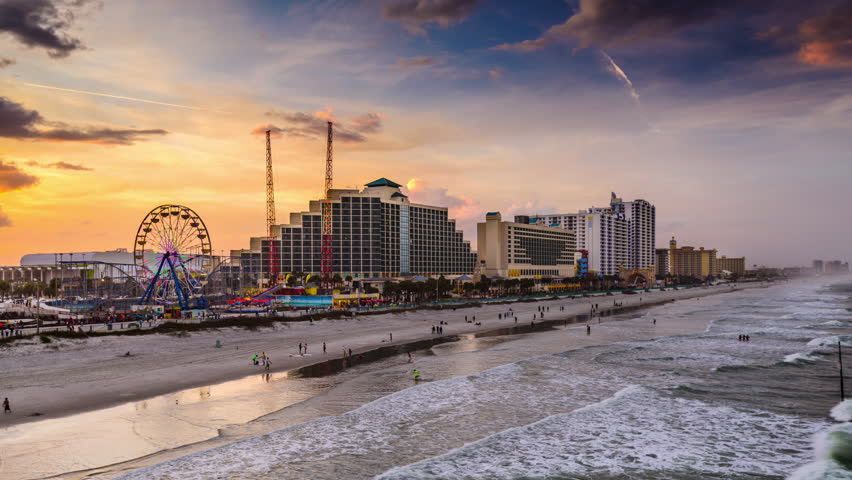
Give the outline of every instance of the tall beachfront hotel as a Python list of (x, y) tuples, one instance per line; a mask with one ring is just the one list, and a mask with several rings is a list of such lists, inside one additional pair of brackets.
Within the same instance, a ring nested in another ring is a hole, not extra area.
[(631, 269), (653, 269), (656, 263), (655, 248), (655, 222), (656, 218), (655, 207), (649, 202), (641, 199), (625, 202), (612, 192), (610, 205), (613, 212), (627, 222), (627, 247), (628, 251), (626, 268)]
[[(331, 189), (333, 228), (333, 272), (343, 277), (350, 276), (357, 279), (416, 275), (453, 277), (473, 274), (477, 254), (471, 250), (470, 243), (456, 227), (455, 220), (448, 218), (448, 208), (411, 203), (398, 184), (385, 178), (366, 183), (364, 190), (348, 189)], [(238, 258), (242, 274), (255, 279), (267, 278), (269, 274), (271, 249), (274, 243), (274, 254), (278, 260), (278, 271), (283, 273), (300, 272), (316, 274), (320, 273), (321, 249), (322, 200), (310, 201), (308, 212), (291, 213), (289, 223), (275, 227), (275, 238), (259, 237), (251, 238), (250, 249), (232, 251), (232, 258)]]
[(604, 275), (617, 275), (621, 266), (628, 269), (653, 269), (656, 263), (655, 244), (655, 207), (650, 203), (642, 199), (626, 202), (612, 193), (609, 207), (594, 207), (571, 214), (556, 214), (531, 217), (531, 222), (573, 230), (576, 234), (577, 249), (586, 251), (588, 256), (588, 270), (597, 272)]

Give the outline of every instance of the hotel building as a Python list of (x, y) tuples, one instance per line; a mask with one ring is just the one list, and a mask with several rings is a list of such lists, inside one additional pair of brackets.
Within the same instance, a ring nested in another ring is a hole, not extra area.
[(726, 271), (741, 277), (745, 275), (746, 268), (745, 257), (735, 257), (731, 258), (724, 256), (717, 259), (718, 272), (722, 273)]
[(669, 257), (669, 249), (656, 249), (655, 251), (656, 257), (655, 276), (659, 278), (663, 278), (670, 272)]
[(626, 202), (612, 193), (611, 198), (611, 208), (613, 212), (626, 220), (627, 224), (627, 243), (628, 257), (626, 267), (630, 269), (653, 269), (656, 263), (655, 246), (655, 206), (642, 199)]
[[(414, 204), (400, 190), (401, 185), (384, 178), (366, 184), (364, 190), (348, 189), (335, 189), (330, 191), (332, 203), (333, 272), (343, 277), (350, 276), (357, 278), (400, 277), (414, 275), (453, 277), (473, 273), (476, 256), (462, 232), (456, 228), (455, 220), (449, 218), (447, 208)], [(232, 257), (239, 257), (239, 270), (257, 279), (264, 278), (269, 274), (269, 255), (277, 256), (279, 273), (302, 272), (318, 275), (320, 271), (322, 234), (322, 200), (310, 201), (308, 212), (291, 213), (289, 224), (275, 226), (275, 238), (252, 237), (249, 250), (232, 251)]]
[(515, 222), (503, 221), (499, 212), (488, 212), (485, 222), (477, 224), (477, 232), (479, 259), (483, 265), (481, 273), (489, 277), (495, 276), (513, 278), (540, 278), (545, 277), (562, 278), (575, 276), (575, 262), (576, 238), (574, 232), (566, 229), (538, 224), (531, 224), (529, 216), (517, 216)]
[(675, 238), (671, 238), (669, 251), (669, 266), (671, 274), (677, 276), (691, 276), (702, 279), (711, 276), (718, 275), (718, 268), (716, 255), (717, 251), (714, 249), (706, 250), (702, 247), (698, 249), (690, 246), (686, 246), (678, 247)]
[(577, 249), (588, 251), (588, 269), (604, 275), (618, 275), (620, 266), (629, 269), (655, 269), (656, 262), (655, 241), (655, 206), (644, 200), (624, 201), (613, 193), (611, 197), (610, 208), (592, 208), (571, 214), (556, 214), (531, 217), (532, 222), (574, 231), (577, 239)]

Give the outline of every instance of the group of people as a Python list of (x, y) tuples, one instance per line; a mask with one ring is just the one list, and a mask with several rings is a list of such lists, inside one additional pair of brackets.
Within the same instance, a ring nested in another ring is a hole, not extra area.
[(15, 323), (13, 322), (8, 322), (1, 327), (0, 328), (0, 337), (22, 336), (21, 322), (20, 320)]
[(740, 334), (738, 340), (740, 341), (749, 342), (750, 340), (750, 335), (746, 335)]
[(431, 328), (431, 333), (434, 334), (442, 334), (443, 332), (443, 327), (444, 321), (441, 321), (439, 325), (435, 325), (433, 324)]
[(271, 367), (271, 358), (263, 352), (259, 357), (256, 353), (252, 358), (252, 361), (255, 366), (263, 366), (265, 370), (269, 370)]

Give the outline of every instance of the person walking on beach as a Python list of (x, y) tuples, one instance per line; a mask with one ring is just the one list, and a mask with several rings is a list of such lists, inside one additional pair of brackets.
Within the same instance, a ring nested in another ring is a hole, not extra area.
[(413, 362), (412, 361), (412, 356), (410, 352), (407, 352), (408, 360), (409, 363)]
[(302, 344), (301, 341), (298, 345), (299, 349), (299, 353), (301, 356), (302, 352)]
[(653, 323), (655, 326), (656, 322), (656, 318), (653, 318)]
[(271, 361), (269, 357), (266, 357), (264, 361), (264, 366), (265, 370), (270, 370), (271, 365)]
[(420, 378), (420, 374), (418, 370), (414, 368), (413, 373), (414, 381), (417, 382), (418, 382)]
[(393, 340), (393, 338), (392, 333), (389, 333), (389, 341), (392, 342)]
[(4, 401), (3, 402), (4, 413), (8, 414), (11, 413), (10, 403), (8, 397), (5, 397)]
[(324, 340), (323, 345), (323, 354), (326, 354), (326, 343)]
[(590, 335), (591, 331), (591, 329), (590, 325), (587, 325), (587, 335)]

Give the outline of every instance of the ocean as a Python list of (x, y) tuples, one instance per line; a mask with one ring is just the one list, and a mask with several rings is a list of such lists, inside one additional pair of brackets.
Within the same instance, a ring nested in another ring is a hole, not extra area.
[[(584, 325), (569, 324), (526, 334), (463, 339), (419, 353), (411, 364), (401, 355), (349, 373), (349, 380), (310, 402), (285, 409), (261, 421), (284, 422), (283, 428), (139, 469), (120, 478), (125, 479), (418, 479), (673, 479), (852, 479), (852, 401), (840, 403), (837, 342), (847, 348), (850, 369), (852, 358), (852, 284), (848, 283), (797, 282), (682, 301), (618, 316), (618, 320), (592, 324), (588, 335)], [(583, 345), (584, 341), (604, 333), (615, 340), (604, 345)], [(413, 384), (411, 368), (422, 371), (424, 381)], [(286, 422), (287, 416), (308, 420)]]

